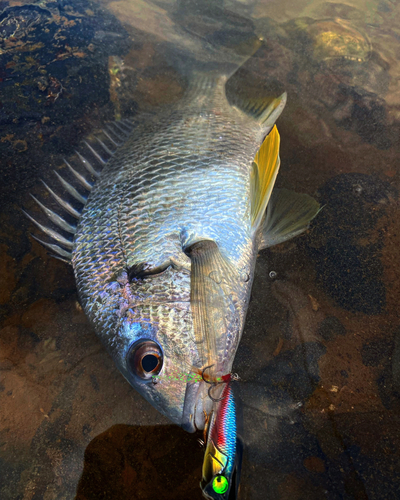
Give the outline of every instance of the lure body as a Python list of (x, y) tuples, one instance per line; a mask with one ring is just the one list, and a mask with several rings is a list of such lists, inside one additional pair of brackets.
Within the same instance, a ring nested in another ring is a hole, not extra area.
[(202, 480), (200, 484), (202, 490), (205, 498), (216, 500), (232, 500), (237, 498), (240, 478), (243, 444), (238, 434), (237, 423), (237, 401), (234, 394), (231, 382), (224, 384), (221, 396), (221, 401), (215, 402), (208, 430), (205, 455), (203, 465)]

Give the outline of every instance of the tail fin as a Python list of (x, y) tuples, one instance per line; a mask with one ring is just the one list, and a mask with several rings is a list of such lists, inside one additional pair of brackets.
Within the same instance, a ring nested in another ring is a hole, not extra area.
[(261, 41), (255, 33), (255, 28), (253, 23), (250, 19), (243, 17), (224, 8), (222, 0), (178, 0), (175, 9), (168, 14), (173, 24), (173, 34), (168, 38), (166, 56), (168, 61), (177, 71), (190, 80), (194, 72), (202, 72), (207, 73), (211, 72), (223, 74), (229, 76), (235, 72), (259, 48)]

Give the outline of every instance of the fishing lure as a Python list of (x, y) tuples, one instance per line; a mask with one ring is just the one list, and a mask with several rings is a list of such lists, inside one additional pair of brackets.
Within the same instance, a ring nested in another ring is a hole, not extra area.
[(205, 454), (202, 472), (202, 480), (200, 484), (203, 494), (207, 499), (218, 500), (233, 500), (237, 498), (239, 486), (243, 448), (243, 444), (241, 439), (238, 434), (237, 423), (237, 402), (232, 387), (232, 378), (224, 384), (220, 399), (214, 399), (214, 405), (208, 429)]

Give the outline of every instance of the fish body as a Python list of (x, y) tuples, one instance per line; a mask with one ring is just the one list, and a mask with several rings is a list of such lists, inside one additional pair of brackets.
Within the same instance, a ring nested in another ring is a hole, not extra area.
[(208, 429), (205, 455), (203, 465), (202, 480), (200, 485), (205, 498), (216, 500), (232, 500), (237, 498), (240, 479), (241, 466), (243, 449), (242, 440), (238, 434), (236, 401), (231, 382), (227, 382), (224, 386), (220, 400), (215, 402)]
[[(179, 106), (138, 124), (125, 144), (118, 150), (105, 167), (90, 195), (77, 227), (72, 254), (72, 263), (83, 308), (123, 374), (149, 401), (174, 422), (190, 430), (204, 427), (204, 411), (210, 412), (211, 402), (207, 400), (203, 382), (190, 382), (189, 397), (186, 377), (194, 372), (199, 374), (206, 364), (218, 364), (218, 374), (229, 373), (244, 325), (258, 248), (257, 235), (251, 220), (251, 175), (252, 162), (265, 136), (270, 130), (273, 123), (264, 124), (228, 103), (225, 93), (226, 77), (220, 75), (197, 78)], [(213, 241), (229, 267), (235, 271), (228, 277), (219, 277), (221, 269), (210, 269), (208, 280), (224, 303), (222, 316), (216, 311), (213, 320), (223, 332), (218, 332), (217, 360), (204, 353), (194, 332), (191, 298), (191, 259), (184, 250), (201, 241)], [(133, 344), (144, 339), (152, 341), (160, 346), (163, 366), (155, 385), (133, 373), (128, 359)], [(231, 288), (227, 293), (220, 281), (225, 278), (230, 280)], [(193, 402), (185, 411), (185, 401), (188, 396)], [(280, 110), (284, 104), (283, 98), (276, 106)]]
[[(279, 168), (279, 135), (274, 125), (286, 102), (286, 93), (279, 98), (247, 102), (228, 98), (226, 92), (227, 74), (211, 72), (192, 75), (190, 86), (180, 103), (155, 115), (142, 116), (129, 124), (116, 124), (117, 130), (129, 129), (128, 140), (113, 153), (90, 192), (86, 201), (67, 184), (62, 184), (74, 198), (85, 204), (75, 230), (41, 204), (51, 221), (64, 230), (74, 232), (73, 241), (68, 240), (30, 218), (59, 245), (44, 243), (63, 258), (71, 259), (82, 307), (124, 377), (154, 406), (171, 420), (190, 432), (204, 428), (206, 417), (212, 411), (213, 401), (208, 395), (208, 386), (204, 379), (204, 370), (213, 383), (230, 373), (244, 325), (252, 284), (257, 251), (301, 233), (318, 210), (318, 203), (305, 195), (290, 196), (284, 191), (265, 212)], [(76, 211), (64, 202), (48, 188), (51, 196), (76, 218)], [(88, 183), (68, 165), (80, 184), (86, 188)], [(86, 169), (97, 174), (86, 159), (80, 157)]]

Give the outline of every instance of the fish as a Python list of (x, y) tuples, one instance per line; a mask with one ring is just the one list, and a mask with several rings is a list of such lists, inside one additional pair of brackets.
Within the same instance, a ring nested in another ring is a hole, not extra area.
[(189, 432), (203, 429), (214, 405), (203, 376), (206, 367), (208, 380), (214, 383), (230, 373), (244, 327), (258, 251), (303, 233), (319, 210), (319, 204), (309, 195), (273, 189), (280, 165), (280, 136), (275, 124), (286, 103), (287, 96), (247, 99), (226, 89), (234, 71), (232, 65), (222, 65), (192, 72), (186, 92), (178, 103), (163, 108), (157, 113), (145, 113), (107, 125), (97, 143), (84, 141), (85, 152), (77, 152), (74, 165), (66, 161), (71, 181), (58, 174), (58, 178), (71, 201), (59, 195), (45, 183), (45, 189), (66, 214), (62, 215), (34, 198), (51, 222), (49, 227), (27, 213), (31, 221), (50, 238), (51, 242), (34, 236), (59, 258), (72, 264), (81, 306), (123, 376), (150, 403), (171, 421)]
[(239, 489), (243, 449), (243, 441), (238, 432), (237, 423), (237, 403), (232, 385), (232, 378), (223, 385), (221, 397), (214, 401), (214, 405), (208, 425), (206, 447), (202, 471), (202, 479), (200, 485), (204, 497), (213, 500), (233, 500), (237, 498)]

